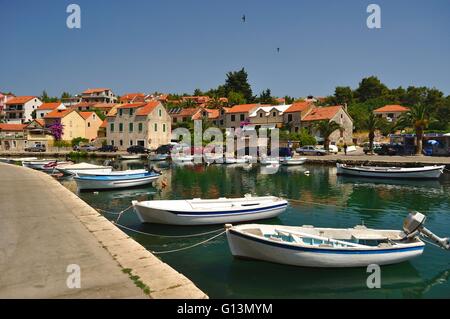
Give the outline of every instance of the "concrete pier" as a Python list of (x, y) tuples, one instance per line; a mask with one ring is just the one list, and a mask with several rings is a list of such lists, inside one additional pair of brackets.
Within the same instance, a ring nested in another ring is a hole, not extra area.
[[(188, 279), (150, 253), (142, 246), (116, 227), (99, 213), (47, 174), (22, 167), (0, 163), (0, 298), (175, 298), (190, 299), (208, 297)], [(68, 265), (78, 265), (80, 269), (80, 288), (73, 288), (73, 272), (68, 272)]]

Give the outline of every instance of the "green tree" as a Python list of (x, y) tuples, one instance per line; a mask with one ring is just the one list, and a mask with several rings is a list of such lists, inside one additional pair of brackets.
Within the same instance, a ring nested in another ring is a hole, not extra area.
[(31, 116), (33, 120), (36, 119), (37, 115), (37, 110), (36, 109), (32, 111)]
[(66, 99), (72, 97), (70, 93), (66, 92), (63, 92), (61, 96), (61, 99)]
[(199, 89), (195, 89), (193, 93), (193, 96), (202, 96), (204, 95), (202, 91)]
[(370, 110), (367, 117), (364, 122), (364, 128), (368, 130), (369, 132), (369, 136), (368, 134), (369, 140), (369, 148), (371, 153), (373, 153), (373, 147), (375, 135), (376, 130), (378, 130), (382, 128), (384, 124), (384, 120), (380, 117), (376, 116), (372, 109)]
[(323, 137), (324, 141), (324, 147), (327, 152), (329, 148), (330, 138), (331, 134), (338, 130), (342, 129), (341, 125), (334, 121), (328, 121), (324, 120), (326, 121), (320, 121), (316, 123), (314, 128), (320, 133), (321, 137)]
[(227, 95), (229, 105), (237, 105), (244, 104), (247, 102), (245, 98), (242, 93), (232, 91), (228, 93), (228, 97)]
[(416, 154), (421, 154), (423, 149), (422, 142), (424, 132), (428, 127), (431, 118), (430, 113), (425, 104), (419, 103), (410, 108), (410, 110), (402, 114), (399, 118), (397, 124), (398, 126), (403, 128), (408, 127), (412, 128), (415, 132), (416, 136)]
[(359, 83), (359, 87), (355, 90), (356, 95), (360, 102), (364, 102), (370, 99), (381, 97), (389, 91), (387, 87), (383, 84), (381, 82), (376, 76), (370, 76), (372, 77), (365, 78)]
[(239, 71), (231, 72), (227, 73), (227, 78), (224, 87), (224, 89), (227, 96), (230, 92), (234, 92), (242, 94), (243, 98), (245, 99), (245, 103), (251, 103), (254, 99), (251, 87), (248, 81), (248, 75), (244, 68)]
[(258, 99), (257, 99), (259, 103), (264, 104), (271, 105), (275, 105), (276, 103), (275, 99), (271, 96), (271, 90), (269, 89), (267, 89), (261, 93)]
[(336, 87), (334, 96), (335, 104), (339, 105), (343, 105), (345, 104), (350, 105), (353, 101), (353, 92), (351, 88), (347, 86), (348, 87)]

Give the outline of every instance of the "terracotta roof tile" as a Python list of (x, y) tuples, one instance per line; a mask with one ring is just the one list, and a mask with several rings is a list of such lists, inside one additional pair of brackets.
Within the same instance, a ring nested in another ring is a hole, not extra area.
[(79, 112), (80, 115), (86, 120), (93, 114), (95, 113), (93, 112)]
[(102, 123), (100, 127), (101, 128), (106, 128), (107, 127), (107, 123), (108, 123), (106, 119), (102, 122)]
[(302, 112), (308, 109), (308, 107), (312, 104), (309, 102), (295, 102), (297, 103), (293, 103), (285, 112), (285, 113), (289, 113)]
[(58, 110), (56, 109), (44, 116), (44, 119), (48, 119), (61, 118), (65, 117), (65, 116), (74, 111), (75, 111), (74, 109)]
[(388, 105), (384, 106), (373, 111), (376, 113), (380, 113), (395, 112), (406, 112), (410, 110), (408, 107), (406, 107), (399, 105)]
[(100, 93), (111, 89), (108, 88), (97, 88), (93, 89), (88, 89), (81, 93), (83, 94), (87, 94)]
[(138, 109), (137, 113), (136, 111), (136, 116), (145, 116), (149, 114), (157, 107), (162, 104), (158, 101), (153, 101), (146, 104), (146, 105)]
[(339, 110), (342, 109), (342, 106), (329, 106), (331, 107), (327, 107), (315, 108), (306, 115), (302, 120), (303, 121), (313, 121), (330, 120), (334, 117)]
[(244, 104), (242, 105), (236, 105), (230, 108), (227, 112), (228, 113), (245, 113), (249, 112), (254, 108), (260, 105), (258, 104)]
[(0, 131), (23, 131), (27, 125), (25, 124), (2, 124), (4, 123), (0, 124)]
[(7, 105), (16, 104), (23, 104), (37, 97), (35, 96), (19, 96), (11, 99), (6, 103)]
[(39, 106), (37, 110), (53, 110), (55, 109), (63, 103), (59, 102), (56, 102), (54, 103), (43, 103), (43, 104)]
[(126, 104), (117, 106), (117, 109), (123, 109), (138, 108), (143, 106), (147, 104), (145, 103), (134, 103), (132, 104)]

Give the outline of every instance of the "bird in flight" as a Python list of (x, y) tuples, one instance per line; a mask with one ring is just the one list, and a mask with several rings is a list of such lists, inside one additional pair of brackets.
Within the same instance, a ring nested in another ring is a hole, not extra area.
[(245, 24), (246, 20), (246, 16), (245, 13), (242, 17), (242, 20)]

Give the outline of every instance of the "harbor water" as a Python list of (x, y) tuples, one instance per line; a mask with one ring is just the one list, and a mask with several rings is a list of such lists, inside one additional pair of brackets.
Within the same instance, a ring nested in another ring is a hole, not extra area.
[[(419, 211), (427, 216), (426, 227), (441, 237), (450, 236), (450, 174), (446, 174), (438, 181), (406, 181), (340, 177), (336, 176), (336, 168), (331, 166), (306, 165), (295, 167), (283, 167), (275, 174), (262, 174), (260, 165), (179, 165), (163, 163), (154, 165), (164, 174), (153, 186), (121, 190), (78, 193), (76, 183), (70, 178), (65, 178), (60, 181), (93, 207), (116, 213), (130, 206), (132, 200), (187, 199), (198, 198), (241, 197), (246, 194), (279, 196), (291, 200), (288, 210), (277, 218), (258, 222), (287, 225), (312, 225), (320, 227), (346, 228), (361, 224), (371, 228), (392, 229), (401, 229), (403, 220), (410, 211)], [(381, 289), (369, 289), (366, 282), (369, 274), (365, 268), (349, 269), (323, 269), (301, 268), (258, 261), (235, 259), (231, 254), (224, 235), (202, 245), (187, 250), (159, 255), (162, 260), (189, 278), (211, 298), (450, 298), (450, 252), (428, 244), (422, 256), (409, 262), (381, 267)], [(186, 235), (218, 230), (223, 226), (187, 227), (141, 224), (133, 211), (129, 210), (121, 216), (120, 223), (126, 226), (143, 232), (166, 235)], [(148, 236), (127, 231), (129, 235), (151, 251), (162, 252), (190, 246), (214, 235), (179, 239)], [(142, 168), (143, 162), (138, 161), (118, 162), (117, 169)], [(112, 220), (118, 217), (104, 212), (104, 216)]]

